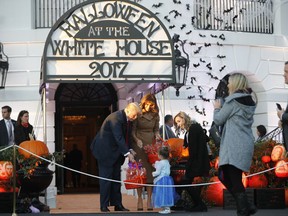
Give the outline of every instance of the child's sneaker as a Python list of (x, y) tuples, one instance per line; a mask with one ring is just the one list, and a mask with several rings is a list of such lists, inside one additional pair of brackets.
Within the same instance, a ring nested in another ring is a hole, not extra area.
[(164, 208), (160, 211), (158, 212), (161, 214), (167, 214), (171, 213), (171, 211), (169, 207), (166, 207)]

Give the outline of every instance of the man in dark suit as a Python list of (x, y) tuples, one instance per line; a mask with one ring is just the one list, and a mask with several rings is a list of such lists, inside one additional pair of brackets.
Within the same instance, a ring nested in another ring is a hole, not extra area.
[(16, 122), (16, 121), (10, 118), (12, 110), (13, 109), (9, 106), (3, 106), (2, 109), (2, 115), (3, 119), (0, 122), (0, 146), (4, 146), (13, 145), (14, 143), (14, 129)]
[(120, 181), (121, 179), (121, 167), (125, 160), (125, 157), (128, 157), (130, 161), (134, 162), (134, 151), (129, 148), (131, 140), (131, 122), (135, 120), (142, 113), (138, 104), (134, 103), (129, 103), (124, 110), (120, 110), (112, 113), (105, 119), (99, 131), (91, 144), (92, 155), (97, 159), (99, 171), (99, 176), (104, 179), (99, 179), (100, 187), (100, 208), (102, 212), (109, 212), (108, 206), (115, 206), (114, 211), (130, 211), (122, 205), (121, 183), (109, 181), (109, 179)]
[[(164, 133), (165, 134), (164, 139), (166, 140), (170, 138), (176, 138), (176, 136), (172, 130), (171, 127), (172, 127), (174, 122), (173, 117), (172, 115), (168, 114), (166, 116), (165, 114), (164, 121), (165, 124)], [(159, 129), (159, 133), (162, 138), (163, 138), (163, 127), (162, 125)]]
[[(287, 152), (288, 150), (288, 104), (285, 110), (285, 111), (282, 109), (278, 109), (277, 112), (277, 116), (278, 116), (280, 120), (279, 121), (279, 127), (282, 127), (283, 131), (283, 135), (284, 145), (286, 149)], [(284, 75), (285, 84), (288, 84), (288, 61), (286, 61), (284, 67)]]

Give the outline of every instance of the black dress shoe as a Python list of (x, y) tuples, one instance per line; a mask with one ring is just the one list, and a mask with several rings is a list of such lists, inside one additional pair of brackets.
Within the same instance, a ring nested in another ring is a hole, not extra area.
[(110, 212), (110, 210), (106, 207), (102, 207), (100, 208), (101, 212)]
[(121, 204), (114, 207), (115, 212), (116, 211), (129, 211), (129, 209), (127, 209)]

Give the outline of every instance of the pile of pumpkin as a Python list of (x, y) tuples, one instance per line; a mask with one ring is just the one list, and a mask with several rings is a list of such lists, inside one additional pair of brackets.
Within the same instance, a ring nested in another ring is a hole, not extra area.
[[(243, 185), (247, 188), (281, 188), (285, 187), (285, 198), (286, 206), (288, 206), (288, 159), (287, 154), (283, 145), (278, 143), (273, 140), (267, 140), (267, 141), (260, 143), (255, 146), (254, 154), (250, 171), (249, 173), (243, 173)], [(204, 189), (203, 194), (207, 202), (211, 203), (217, 206), (223, 206), (223, 194), (222, 192), (225, 187), (221, 182), (217, 184), (212, 184), (208, 186)], [(215, 170), (212, 172), (217, 174), (219, 158), (217, 158), (211, 164), (212, 166), (211, 170)], [(268, 169), (272, 169), (270, 171), (260, 174), (245, 178), (251, 174), (257, 173)], [(210, 178), (210, 182), (219, 182), (218, 176), (214, 176)]]
[[(34, 154), (42, 157), (46, 157), (49, 155), (49, 151), (46, 144), (43, 142), (36, 140), (32, 140), (28, 141), (25, 141), (20, 144), (18, 150), (16, 154), (17, 160), (20, 166), (20, 169), (24, 170), (25, 169), (29, 169), (24, 172), (28, 174), (33, 174), (34, 167), (38, 166), (41, 161), (42, 160), (40, 160), (29, 153), (30, 152)], [(1, 157), (0, 166), (0, 192), (12, 192), (13, 190), (12, 184), (13, 170), (12, 157), (13, 159), (13, 149), (11, 148), (7, 150), (6, 157), (2, 158)], [(27, 164), (26, 168), (23, 164)], [(23, 150), (26, 149), (27, 151)]]

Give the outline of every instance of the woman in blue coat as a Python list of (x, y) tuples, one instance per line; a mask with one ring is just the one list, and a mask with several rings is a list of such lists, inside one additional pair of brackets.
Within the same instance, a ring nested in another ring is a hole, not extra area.
[(214, 121), (216, 125), (223, 126), (219, 156), (219, 178), (235, 199), (237, 206), (237, 216), (247, 216), (256, 213), (256, 208), (247, 202), (248, 201), (242, 181), (242, 172), (247, 172), (250, 170), (254, 149), (254, 136), (251, 128), (254, 121), (253, 117), (256, 109), (256, 103), (251, 95), (252, 91), (248, 86), (248, 80), (242, 73), (234, 73), (229, 76), (228, 85), (229, 95), (225, 100), (222, 108), (221, 106), (221, 102), (217, 100), (214, 103)]

